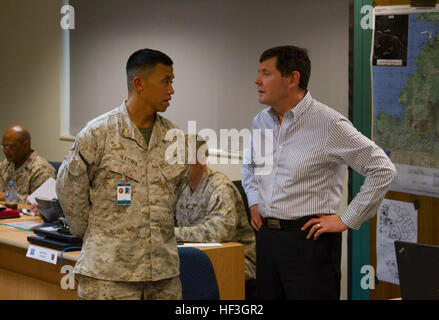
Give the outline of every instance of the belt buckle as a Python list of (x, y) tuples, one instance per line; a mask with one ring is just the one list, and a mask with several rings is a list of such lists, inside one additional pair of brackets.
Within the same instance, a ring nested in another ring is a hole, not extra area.
[(276, 219), (266, 219), (268, 228), (273, 229), (281, 229), (280, 225), (280, 221)]

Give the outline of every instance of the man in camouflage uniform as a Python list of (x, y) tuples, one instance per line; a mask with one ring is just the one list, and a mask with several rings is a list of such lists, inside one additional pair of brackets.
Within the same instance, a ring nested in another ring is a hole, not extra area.
[(18, 125), (12, 127), (5, 131), (2, 141), (3, 151), (6, 158), (0, 165), (0, 201), (5, 200), (5, 189), (10, 180), (14, 181), (16, 185), (18, 193), (18, 203), (26, 203), (27, 197), (31, 194), (49, 178), (56, 178), (56, 173), (54, 167), (48, 163), (45, 159), (38, 155), (35, 151), (31, 149), (31, 137), (29, 131), (22, 126)]
[[(175, 190), (186, 173), (188, 166), (184, 164), (169, 164), (165, 157), (165, 151), (172, 143), (165, 139), (167, 131), (177, 126), (156, 113), (166, 111), (173, 92), (173, 61), (166, 55), (156, 50), (144, 49), (134, 53), (127, 62), (128, 98), (121, 106), (89, 122), (78, 135), (74, 145), (61, 164), (57, 181), (57, 192), (71, 232), (83, 238), (83, 248), (73, 271), (81, 276), (77, 295), (82, 299), (181, 299), (181, 284), (179, 278), (179, 260), (174, 231), (174, 221), (172, 212), (176, 202)], [(131, 205), (118, 205), (117, 186), (123, 182), (131, 185)]]
[[(177, 241), (194, 242), (221, 242), (230, 241), (242, 243), (245, 248), (245, 276), (246, 280), (254, 279), (256, 275), (255, 265), (256, 261), (255, 246), (255, 234), (249, 224), (243, 201), (239, 192), (230, 179), (222, 173), (208, 168), (206, 164), (206, 154), (203, 158), (197, 159), (195, 164), (191, 164), (186, 182), (180, 187), (175, 211), (176, 223), (175, 233)], [(197, 153), (203, 156), (203, 151), (207, 146), (203, 140), (198, 137), (197, 146)]]

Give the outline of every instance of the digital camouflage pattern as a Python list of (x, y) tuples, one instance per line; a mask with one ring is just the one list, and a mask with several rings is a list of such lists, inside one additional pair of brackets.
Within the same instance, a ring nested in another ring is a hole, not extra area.
[(136, 282), (119, 282), (95, 279), (84, 276), (80, 276), (78, 288), (78, 295), (80, 300), (139, 300), (143, 298), (145, 300), (182, 300), (182, 289), (180, 279), (178, 276), (173, 278), (156, 281)]
[[(124, 102), (121, 106), (91, 121), (87, 125), (78, 135), (72, 148), (65, 158), (59, 170), (57, 181), (57, 193), (69, 226), (72, 233), (83, 237), (83, 245), (80, 256), (74, 268), (75, 273), (98, 279), (114, 281), (155, 281), (179, 276), (179, 260), (174, 231), (174, 220), (172, 212), (176, 202), (175, 192), (186, 174), (189, 165), (181, 164), (170, 165), (165, 159), (165, 151), (172, 141), (165, 141), (166, 131), (176, 127), (173, 123), (156, 114), (151, 138), (148, 147), (137, 127), (131, 121)], [(116, 187), (122, 180), (123, 175), (131, 186), (131, 205), (117, 205)]]
[(14, 181), (17, 187), (18, 195), (18, 203), (27, 203), (26, 198), (43, 184), (47, 179), (51, 178), (56, 179), (56, 172), (54, 168), (50, 163), (33, 151), (27, 160), (17, 169), (15, 169), (15, 164), (4, 159), (0, 165), (0, 192), (5, 192), (6, 186), (10, 180)]
[(221, 173), (207, 167), (195, 191), (193, 191), (187, 182), (181, 186), (175, 211), (176, 224), (175, 233), (178, 241), (195, 242), (223, 242), (228, 241), (237, 242), (243, 244), (245, 248), (245, 270), (246, 280), (256, 278), (256, 271), (255, 234), (249, 224), (243, 201), (239, 192), (228, 177)]

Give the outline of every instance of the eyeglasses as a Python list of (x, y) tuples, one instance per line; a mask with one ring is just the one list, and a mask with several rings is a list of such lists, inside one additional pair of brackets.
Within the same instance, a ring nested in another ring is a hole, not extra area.
[(3, 149), (11, 149), (15, 148), (17, 144), (2, 144)]

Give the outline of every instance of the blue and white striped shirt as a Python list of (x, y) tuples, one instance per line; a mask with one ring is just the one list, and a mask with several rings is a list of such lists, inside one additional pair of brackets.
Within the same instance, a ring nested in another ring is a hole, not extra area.
[[(308, 91), (304, 98), (293, 108), (286, 113), (280, 126), (277, 113), (271, 108), (266, 108), (254, 118), (252, 126), (252, 139), (244, 158), (242, 169), (242, 182), (248, 198), (249, 206), (257, 204), (261, 216), (289, 220), (294, 220), (308, 215), (319, 214), (332, 214), (337, 212), (342, 194), (347, 165), (367, 178), (359, 192), (341, 216), (341, 221), (351, 229), (359, 229), (362, 223), (374, 216), (392, 181), (396, 174), (396, 169), (383, 150), (372, 141), (357, 131), (348, 119), (334, 110), (312, 98)], [(272, 129), (273, 141), (272, 159), (266, 159), (271, 169), (263, 174), (257, 171), (261, 166), (259, 161), (255, 161), (255, 153), (262, 153), (262, 157), (269, 154), (266, 143), (262, 148), (255, 145), (255, 128), (262, 132), (262, 142), (271, 133), (266, 129)]]

